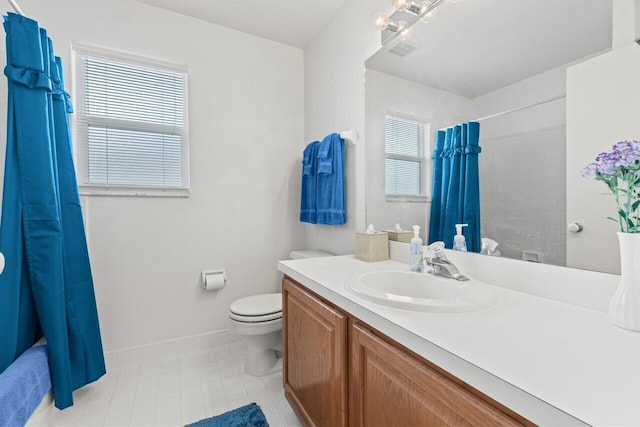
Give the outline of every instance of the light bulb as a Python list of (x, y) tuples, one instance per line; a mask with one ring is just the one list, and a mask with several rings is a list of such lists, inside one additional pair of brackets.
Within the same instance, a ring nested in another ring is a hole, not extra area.
[(414, 14), (419, 14), (422, 9), (421, 3), (417, 3), (412, 0), (393, 0), (392, 3), (393, 6), (396, 11), (407, 11)]
[(412, 27), (407, 27), (407, 22), (403, 21), (399, 21), (398, 23), (399, 31), (398, 29), (399, 34), (398, 38), (403, 41), (405, 41), (410, 38), (412, 33), (413, 29)]
[(374, 18), (373, 25), (376, 29), (381, 30), (383, 30), (387, 28), (389, 24), (389, 17), (383, 12), (379, 12), (374, 15)]
[[(437, 14), (437, 8), (432, 9), (432, 10), (425, 14), (420, 18), (422, 22), (428, 23), (432, 21), (436, 18)], [(432, 4), (432, 2), (428, 0), (427, 0), (423, 3), (422, 7), (422, 11), (424, 11), (429, 8)]]
[(395, 10), (399, 11), (407, 9), (411, 3), (411, 0), (392, 0), (392, 4)]

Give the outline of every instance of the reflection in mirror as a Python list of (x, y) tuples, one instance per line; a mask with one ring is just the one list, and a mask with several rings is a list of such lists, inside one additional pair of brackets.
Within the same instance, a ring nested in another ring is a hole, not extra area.
[[(567, 266), (566, 112), (565, 103), (567, 68), (610, 50), (612, 41), (612, 1), (594, 0), (545, 0), (534, 2), (514, 2), (510, 0), (485, 0), (481, 1), (444, 2), (438, 9), (438, 18), (429, 24), (417, 23), (409, 40), (396, 40), (384, 46), (366, 62), (366, 100), (367, 170), (366, 187), (367, 223), (373, 223), (377, 229), (391, 229), (398, 222), (407, 230), (415, 223), (428, 230), (430, 211), (430, 180), (423, 176), (426, 198), (389, 196), (385, 191), (385, 117), (391, 115), (406, 117), (425, 124), (425, 153), (431, 154), (436, 130), (468, 121), (478, 121), (480, 125), (480, 181), (482, 236), (497, 241), (503, 257)], [(429, 160), (423, 174), (432, 174)], [(408, 20), (397, 11), (396, 20)], [(429, 241), (423, 230), (422, 239)]]

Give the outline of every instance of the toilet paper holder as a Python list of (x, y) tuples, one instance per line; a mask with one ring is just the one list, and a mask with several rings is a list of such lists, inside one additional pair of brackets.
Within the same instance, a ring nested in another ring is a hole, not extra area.
[(202, 288), (206, 290), (211, 290), (220, 289), (225, 286), (227, 281), (227, 277), (225, 269), (220, 269), (216, 270), (204, 270), (201, 272), (202, 284)]

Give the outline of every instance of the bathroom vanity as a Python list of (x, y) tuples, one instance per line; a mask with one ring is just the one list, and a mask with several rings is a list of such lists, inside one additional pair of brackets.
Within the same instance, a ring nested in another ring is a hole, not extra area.
[[(347, 283), (354, 278), (373, 271), (407, 271), (408, 265), (395, 261), (365, 263), (348, 255), (318, 259), (279, 262), (279, 270), (283, 272), (284, 385), (286, 397), (304, 424), (317, 426), (414, 425), (636, 425), (640, 423), (640, 392), (637, 383), (640, 373), (637, 358), (640, 353), (640, 335), (611, 326), (604, 312), (494, 285), (496, 298), (492, 305), (483, 309), (462, 313), (422, 312), (396, 308), (363, 299), (349, 290)], [(469, 266), (459, 265), (463, 272), (474, 271)]]
[(322, 426), (425, 425), (534, 425), (425, 359), (417, 355), (374, 328), (330, 303), (292, 279), (285, 277), (283, 281), (284, 345), (284, 381), (285, 395), (300, 418), (308, 425)]

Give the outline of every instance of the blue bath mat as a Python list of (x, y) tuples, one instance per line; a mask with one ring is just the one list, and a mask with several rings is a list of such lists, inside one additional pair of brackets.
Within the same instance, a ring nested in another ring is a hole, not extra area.
[(204, 419), (189, 425), (185, 427), (270, 427), (260, 407), (255, 402), (247, 405), (210, 418)]

